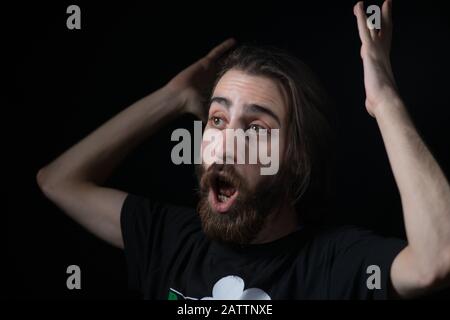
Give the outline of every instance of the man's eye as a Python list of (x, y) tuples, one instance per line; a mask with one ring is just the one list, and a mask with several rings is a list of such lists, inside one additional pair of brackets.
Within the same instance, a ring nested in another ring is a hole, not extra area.
[(214, 126), (218, 127), (222, 125), (223, 124), (223, 120), (221, 118), (213, 116), (213, 117), (210, 118), (210, 119), (212, 122)]
[(259, 125), (255, 124), (251, 124), (248, 129), (248, 130), (253, 131), (257, 133), (261, 130), (264, 130), (265, 128)]

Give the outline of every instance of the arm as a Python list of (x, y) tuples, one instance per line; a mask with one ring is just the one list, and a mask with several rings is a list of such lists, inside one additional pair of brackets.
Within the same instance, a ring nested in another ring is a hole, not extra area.
[(111, 119), (39, 171), (37, 175), (37, 182), (44, 194), (67, 214), (90, 231), (102, 239), (118, 247), (123, 247), (123, 243), (120, 225), (120, 213), (123, 202), (127, 194), (121, 191), (108, 188), (101, 186), (120, 162), (130, 151), (147, 137), (174, 118), (185, 113), (191, 113), (201, 118), (204, 118), (205, 111), (202, 105), (202, 88), (213, 80), (215, 64), (216, 60), (233, 45), (233, 40), (228, 40), (212, 50), (209, 54), (183, 71), (162, 88), (135, 103)]
[(393, 173), (400, 193), (407, 236), (408, 245), (395, 259), (390, 270), (393, 288), (400, 297), (408, 297), (425, 293), (438, 287), (448, 286), (450, 282), (450, 186), (444, 174), (416, 130), (404, 105), (397, 92), (389, 58), (392, 30), (391, 10), (392, 6), (391, 0), (386, 0), (382, 8), (382, 27), (379, 33), (368, 29), (362, 1), (353, 8), (357, 19), (359, 32), (362, 43), (361, 54), (363, 60), (366, 97), (366, 107), (369, 114), (376, 118), (385, 146)]

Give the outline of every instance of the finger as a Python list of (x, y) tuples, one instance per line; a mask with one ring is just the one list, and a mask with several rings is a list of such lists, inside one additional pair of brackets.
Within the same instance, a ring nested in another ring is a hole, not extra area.
[(369, 30), (367, 26), (367, 21), (366, 23), (367, 18), (365, 13), (364, 11), (363, 2), (361, 1), (354, 6), (354, 13), (357, 19), (358, 30), (360, 38), (363, 43), (365, 43), (369, 42), (371, 38)]
[(214, 60), (216, 60), (222, 56), (225, 52), (232, 48), (236, 44), (236, 40), (233, 38), (229, 38), (214, 48), (207, 54), (207, 58)]
[(376, 40), (374, 39), (378, 38), (379, 34), (377, 29), (373, 28), (374, 29), (369, 29), (369, 32), (372, 40)]
[(199, 104), (196, 109), (197, 111), (195, 115), (199, 119), (204, 123), (206, 124), (208, 120), (208, 108), (206, 107), (207, 103), (206, 98), (206, 92), (202, 97), (200, 101), (198, 101)]
[(383, 40), (389, 48), (391, 43), (392, 37), (392, 0), (385, 0), (382, 6), (382, 21), (381, 36)]

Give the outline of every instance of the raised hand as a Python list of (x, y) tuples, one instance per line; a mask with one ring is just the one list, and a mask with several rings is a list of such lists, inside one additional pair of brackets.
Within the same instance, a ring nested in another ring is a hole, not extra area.
[(366, 108), (370, 115), (376, 118), (376, 113), (380, 106), (398, 97), (396, 86), (392, 70), (390, 59), (390, 52), (392, 36), (392, 0), (385, 0), (382, 6), (381, 30), (371, 29), (367, 26), (367, 19), (362, 1), (358, 2), (354, 7), (354, 13), (357, 18), (357, 22), (359, 34), (362, 44), (360, 53), (363, 61), (364, 73), (364, 79), (366, 95)]
[(204, 101), (205, 95), (214, 82), (217, 70), (217, 61), (221, 56), (235, 45), (235, 40), (231, 38), (223, 42), (214, 48), (205, 56), (185, 69), (172, 79), (166, 86), (178, 94), (180, 94), (183, 100), (183, 111), (189, 113), (193, 114), (203, 121), (207, 119), (207, 112)]

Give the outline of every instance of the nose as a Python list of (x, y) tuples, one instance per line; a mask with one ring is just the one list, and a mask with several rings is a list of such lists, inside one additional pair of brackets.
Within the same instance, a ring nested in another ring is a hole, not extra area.
[(218, 160), (220, 159), (223, 163), (232, 164), (236, 163), (236, 147), (233, 143), (234, 138), (233, 134), (234, 130), (233, 128), (228, 128), (220, 132), (221, 138), (221, 142), (217, 143), (215, 152), (216, 152)]

